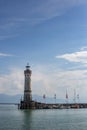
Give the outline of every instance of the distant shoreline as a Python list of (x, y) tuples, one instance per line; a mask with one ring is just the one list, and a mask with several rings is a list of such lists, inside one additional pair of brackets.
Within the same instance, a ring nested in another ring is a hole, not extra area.
[(0, 103), (0, 105), (18, 105), (18, 103)]

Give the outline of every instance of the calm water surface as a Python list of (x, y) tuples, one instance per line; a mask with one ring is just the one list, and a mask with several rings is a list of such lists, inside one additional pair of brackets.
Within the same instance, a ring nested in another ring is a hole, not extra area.
[(87, 130), (87, 109), (72, 109), (64, 110), (66, 109), (60, 110), (55, 109), (53, 110), (22, 110), (18, 110), (16, 105), (0, 105), (0, 130)]

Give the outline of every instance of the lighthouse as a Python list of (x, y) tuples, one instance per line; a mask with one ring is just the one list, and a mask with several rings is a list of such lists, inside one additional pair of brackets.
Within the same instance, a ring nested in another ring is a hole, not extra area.
[(32, 96), (31, 83), (31, 77), (32, 71), (30, 69), (29, 63), (28, 65), (27, 63), (26, 70), (24, 70), (24, 78), (25, 76), (24, 85), (24, 102), (27, 102), (28, 103), (32, 101)]
[(26, 69), (24, 71), (24, 98), (22, 99), (21, 97), (20, 104), (18, 104), (18, 108), (23, 109), (39, 109), (44, 108), (44, 103), (42, 103), (32, 100), (32, 96), (31, 83), (31, 76), (32, 72), (30, 68), (29, 64), (27, 64)]
[(32, 100), (32, 96), (31, 83), (31, 78), (32, 70), (31, 72), (29, 64), (27, 64), (26, 69), (24, 71), (24, 96), (23, 100), (20, 100), (19, 108), (22, 109), (35, 109), (36, 107), (36, 102)]

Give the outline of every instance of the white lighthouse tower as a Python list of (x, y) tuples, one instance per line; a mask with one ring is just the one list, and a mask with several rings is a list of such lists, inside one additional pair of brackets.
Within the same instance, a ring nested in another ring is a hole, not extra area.
[(27, 102), (28, 103), (32, 101), (32, 97), (31, 84), (31, 77), (32, 71), (30, 69), (29, 63), (28, 65), (27, 63), (26, 70), (24, 70), (25, 81), (24, 84), (24, 102)]

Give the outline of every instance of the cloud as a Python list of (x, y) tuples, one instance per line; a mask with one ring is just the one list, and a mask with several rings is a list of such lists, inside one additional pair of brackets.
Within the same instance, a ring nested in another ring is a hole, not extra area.
[(87, 64), (87, 51), (83, 49), (86, 49), (86, 46), (85, 48), (81, 48), (81, 50), (77, 52), (72, 53), (68, 53), (61, 55), (56, 56), (56, 58), (60, 59), (64, 59), (70, 62), (74, 62), (79, 63)]
[(83, 48), (82, 46), (80, 50), (82, 51), (87, 50), (87, 46), (83, 46)]
[(17, 34), (11, 35), (7, 35), (9, 34), (5, 35), (7, 34), (3, 35), (1, 35), (0, 38), (0, 40), (5, 40), (19, 36)]
[(1, 75), (0, 76), (0, 93), (3, 93), (12, 95), (20, 93), (23, 91), (23, 86), (24, 88), (23, 84), (24, 86), (23, 77), (23, 73), (20, 69), (15, 68), (11, 69), (11, 70), (7, 76), (7, 74)]
[(40, 21), (51, 19), (57, 16), (59, 16), (65, 13), (67, 13), (65, 12), (75, 6), (79, 6), (78, 5), (87, 3), (87, 1), (85, 0), (71, 0), (73, 1), (67, 0), (45, 0), (43, 1), (37, 0), (37, 3), (36, 1), (32, 2), (29, 2), (29, 0), (26, 4), (26, 2), (23, 3), (22, 1), (21, 4), (17, 2), (18, 3), (16, 6), (16, 11), (15, 8), (15, 2), (14, 4), (10, 3), (11, 4), (13, 5), (8, 8), (7, 6), (6, 9), (3, 10), (3, 7), (2, 9), (2, 13), (6, 14), (4, 13), (8, 14), (8, 18), (6, 17), (8, 23), (5, 26), (5, 27), (10, 26), (15, 26), (13, 25), (18, 23), (25, 22), (30, 22), (28, 21), (35, 23), (35, 19), (37, 24), (37, 22), (42, 22)]
[(9, 57), (14, 55), (4, 53), (0, 53), (0, 57)]
[(34, 9), (32, 13), (33, 15), (35, 12), (36, 15), (39, 14), (39, 16), (44, 17), (42, 18), (48, 19), (58, 16), (62, 15), (63, 14), (68, 10), (74, 6), (77, 6), (84, 3), (87, 3), (86, 0), (81, 1), (83, 0), (71, 0), (73, 1), (67, 0), (54, 0), (56, 1), (52, 0), (45, 0), (43, 3), (41, 0), (40, 4), (37, 5)]
[[(39, 68), (32, 71), (34, 71), (32, 77), (32, 81), (33, 91), (34, 95), (35, 93), (39, 95), (43, 95), (44, 93), (48, 96), (52, 97), (54, 94), (55, 93), (57, 94), (57, 98), (61, 98), (64, 99), (65, 97), (65, 93), (67, 88), (68, 90), (69, 98), (72, 99), (73, 99), (74, 93), (74, 89), (76, 89), (77, 93), (79, 93), (81, 97), (82, 98), (86, 98), (87, 100), (86, 90), (87, 92), (87, 79), (86, 81), (87, 77), (87, 70), (75, 70), (71, 71), (69, 70), (65, 70), (59, 69), (57, 66), (54, 70), (50, 65), (50, 69), (49, 66), (45, 66), (41, 68)], [(47, 70), (51, 69), (50, 70), (50, 71)]]
[[(9, 38), (7, 37), (11, 38), (8, 36), (8, 32), (10, 34), (15, 34), (19, 33), (18, 29), (19, 30), (21, 31), (19, 32), (25, 31), (21, 29), (23, 29), (27, 27), (28, 27), (39, 24), (40, 23), (42, 23), (47, 20), (52, 19), (54, 18), (62, 15), (75, 6), (77, 6), (81, 4), (87, 3), (87, 1), (85, 0), (71, 0), (73, 1), (67, 0), (43, 0), (45, 1), (39, 0), (36, 1), (34, 0), (34, 2), (29, 2), (31, 1), (24, 2), (22, 1), (20, 5), (20, 2), (16, 1), (14, 3), (10, 1), (11, 2), (7, 4), (12, 6), (4, 6), (1, 1), (0, 5), (1, 15), (2, 16), (4, 17), (2, 19), (1, 17), (0, 24), (0, 40), (3, 40)], [(1, 35), (3, 34), (4, 36)]]

